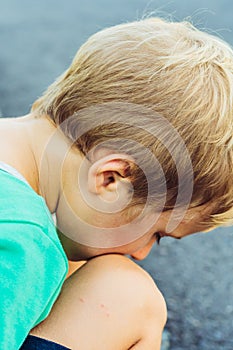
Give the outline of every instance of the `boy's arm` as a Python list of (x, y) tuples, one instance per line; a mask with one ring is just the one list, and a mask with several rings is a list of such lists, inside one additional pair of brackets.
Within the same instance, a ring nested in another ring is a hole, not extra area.
[[(140, 340), (136, 344), (132, 346), (132, 350), (160, 350), (161, 346), (162, 337), (162, 333), (167, 319), (167, 311), (165, 301), (161, 293), (157, 290), (156, 292), (151, 294), (152, 295), (147, 295), (147, 299), (144, 311), (141, 316), (143, 325), (142, 330), (142, 335)], [(147, 309), (150, 308), (150, 310)]]
[[(105, 283), (110, 286), (108, 298), (115, 318), (115, 333), (113, 328), (109, 335), (109, 343), (106, 349), (149, 350), (159, 350), (161, 346), (162, 334), (167, 318), (167, 313), (166, 304), (164, 298), (149, 274), (132, 261), (124, 257), (114, 256), (109, 256), (108, 268), (112, 267), (112, 271), (107, 274)], [(123, 333), (128, 336), (124, 340)], [(118, 345), (116, 345), (118, 340)]]
[(160, 349), (161, 337), (166, 320), (166, 305), (163, 297), (148, 274), (133, 262), (122, 255), (111, 255), (101, 256), (89, 261), (68, 279), (65, 283), (61, 293), (48, 318), (34, 329), (31, 334), (54, 341), (74, 350), (123, 350), (134, 349), (143, 350)]

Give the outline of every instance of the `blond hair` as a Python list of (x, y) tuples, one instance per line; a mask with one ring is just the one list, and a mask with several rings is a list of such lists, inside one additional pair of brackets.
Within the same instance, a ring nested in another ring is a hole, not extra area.
[[(233, 51), (223, 40), (204, 32), (200, 31), (188, 22), (173, 23), (157, 18), (149, 18), (144, 20), (123, 24), (102, 30), (89, 38), (78, 51), (71, 65), (47, 90), (34, 104), (32, 110), (37, 115), (48, 115), (58, 126), (73, 115), (71, 130), (67, 130), (67, 134), (74, 138), (75, 129), (82, 128), (82, 123), (91, 123), (98, 118), (96, 111), (92, 113), (80, 113), (85, 109), (100, 105), (113, 104), (109, 116), (111, 123), (96, 127), (80, 136), (76, 143), (80, 150), (85, 154), (93, 147), (101, 142), (112, 141), (116, 135), (142, 144), (152, 152), (160, 162), (166, 178), (167, 196), (164, 210), (172, 208), (177, 197), (178, 183), (176, 164), (164, 146), (149, 133), (141, 128), (127, 127), (116, 118), (118, 108), (114, 108), (114, 103), (126, 103), (143, 106), (167, 119), (180, 134), (187, 148), (192, 162), (194, 187), (190, 206), (196, 206), (214, 199), (218, 204), (210, 219), (214, 226), (233, 222), (233, 107)], [(145, 203), (148, 191), (145, 176), (136, 166), (131, 175), (135, 190), (134, 205)], [(134, 118), (141, 120), (142, 114), (134, 112)], [(147, 167), (148, 171), (153, 172), (148, 156)], [(152, 129), (155, 121), (150, 115)], [(135, 145), (128, 149), (135, 153)], [(131, 113), (125, 112), (125, 121)], [(155, 189), (154, 198), (160, 193)], [(120, 114), (124, 113), (121, 109)]]

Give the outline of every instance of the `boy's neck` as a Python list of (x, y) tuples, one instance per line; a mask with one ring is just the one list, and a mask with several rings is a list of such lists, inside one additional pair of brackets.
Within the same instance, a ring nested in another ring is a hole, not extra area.
[(0, 160), (10, 165), (22, 174), (36, 193), (44, 197), (51, 212), (54, 212), (57, 204), (59, 193), (60, 180), (59, 176), (60, 172), (60, 167), (64, 156), (68, 150), (69, 146), (67, 141), (64, 136), (56, 132), (57, 128), (46, 116), (38, 118), (31, 114), (25, 116), (16, 118), (2, 118), (0, 121)]

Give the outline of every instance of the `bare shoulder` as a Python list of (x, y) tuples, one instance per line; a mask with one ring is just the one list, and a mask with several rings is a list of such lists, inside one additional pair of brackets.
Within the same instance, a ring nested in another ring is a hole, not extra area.
[(109, 278), (114, 281), (115, 285), (119, 280), (121, 280), (125, 278), (135, 284), (139, 283), (142, 289), (142, 290), (146, 288), (147, 291), (153, 294), (161, 294), (151, 276), (146, 271), (133, 261), (127, 257), (119, 254), (107, 254), (109, 255), (104, 255), (96, 257), (90, 260), (86, 264), (86, 268), (94, 266), (94, 270), (99, 272), (99, 278)]
[[(64, 284), (61, 294), (50, 315), (40, 326), (33, 330), (32, 334), (59, 342), (73, 349), (119, 350), (144, 349), (160, 349), (161, 337), (166, 320), (166, 305), (163, 297), (150, 275), (128, 258), (117, 254), (110, 254), (97, 257), (90, 260), (68, 278)], [(69, 324), (69, 333), (63, 333)]]
[[(142, 268), (127, 257), (115, 254), (109, 254), (92, 259), (86, 264), (85, 268), (93, 271), (93, 278), (95, 281), (95, 290), (98, 290), (101, 295), (106, 292), (105, 299), (115, 311), (120, 308), (121, 317), (124, 317), (135, 323), (135, 319), (138, 315), (142, 321), (143, 317), (149, 322), (155, 322), (156, 320), (157, 325), (163, 328), (167, 319), (167, 310), (164, 298), (151, 276)], [(103, 289), (103, 285), (108, 287), (107, 289)], [(91, 273), (89, 275), (91, 278)]]
[(153, 301), (159, 304), (166, 309), (165, 301), (162, 295), (151, 276), (147, 272), (134, 262), (128, 258), (124, 256), (116, 254), (109, 254), (90, 259), (83, 268), (87, 270), (90, 269), (90, 278), (93, 271), (93, 278), (97, 280), (96, 288), (98, 284), (102, 290), (102, 283), (109, 285), (109, 289), (112, 289), (113, 294), (117, 291), (123, 291), (125, 298), (130, 296), (132, 301), (147, 298), (144, 302)]

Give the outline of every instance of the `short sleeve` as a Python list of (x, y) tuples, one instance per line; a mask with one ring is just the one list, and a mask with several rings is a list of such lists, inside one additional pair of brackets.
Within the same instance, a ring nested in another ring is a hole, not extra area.
[(67, 272), (67, 262), (64, 257), (64, 254), (40, 226), (29, 222), (6, 222), (0, 221), (0, 276), (1, 280), (0, 287), (0, 350), (19, 349), (30, 330), (47, 316), (51, 308), (59, 293)]

